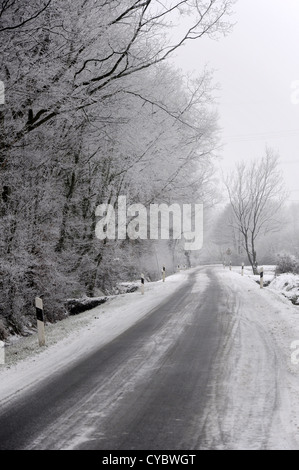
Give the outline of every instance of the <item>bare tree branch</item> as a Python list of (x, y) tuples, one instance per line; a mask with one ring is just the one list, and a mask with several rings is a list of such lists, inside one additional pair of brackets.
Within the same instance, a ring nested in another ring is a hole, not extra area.
[[(34, 20), (40, 16), (49, 6), (51, 4), (52, 0), (48, 0), (48, 1), (44, 7), (40, 10), (34, 13), (29, 17), (22, 21), (14, 25), (2, 27), (0, 25), (0, 33), (5, 31), (9, 31), (17, 29), (22, 27), (26, 24)], [(8, 1), (4, 1), (6, 2), (2, 2), (2, 7), (0, 13), (0, 18), (2, 17), (1, 16), (7, 8), (12, 6), (16, 2), (12, 2), (10, 5)]]
[(257, 264), (256, 241), (265, 229), (269, 232), (277, 229), (277, 213), (281, 208), (286, 198), (286, 194), (281, 176), (277, 169), (278, 158), (271, 149), (266, 148), (266, 156), (260, 160), (254, 161), (248, 164), (242, 163), (238, 165), (234, 174), (226, 178), (225, 183), (234, 215), (236, 225), (243, 237), (246, 251), (254, 273), (256, 273)]

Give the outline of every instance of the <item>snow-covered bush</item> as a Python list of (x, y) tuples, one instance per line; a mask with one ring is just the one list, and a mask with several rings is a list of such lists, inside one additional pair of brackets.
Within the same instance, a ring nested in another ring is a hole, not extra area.
[(295, 256), (285, 253), (283, 254), (278, 255), (278, 260), (276, 268), (276, 274), (290, 273), (299, 274), (299, 261)]

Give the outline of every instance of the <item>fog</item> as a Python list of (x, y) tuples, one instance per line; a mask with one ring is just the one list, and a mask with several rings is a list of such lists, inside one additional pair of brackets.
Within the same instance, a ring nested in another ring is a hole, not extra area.
[(191, 41), (176, 54), (175, 64), (187, 73), (200, 71), (206, 63), (214, 72), (214, 81), (219, 84), (219, 88), (215, 93), (218, 103), (217, 108), (220, 119), (222, 149), (220, 153), (221, 159), (218, 164), (218, 168), (228, 172), (238, 160), (252, 159), (263, 155), (266, 145), (276, 150), (280, 155), (282, 173), (290, 194), (289, 201), (299, 201), (299, 186), (298, 182), (299, 164), (299, 106), (298, 93), (291, 87), (298, 87), (299, 73), (299, 57), (298, 53), (299, 35), (299, 0), (238, 0), (235, 6), (235, 14), (231, 19), (235, 24), (230, 34), (218, 41), (205, 38), (198, 43)]

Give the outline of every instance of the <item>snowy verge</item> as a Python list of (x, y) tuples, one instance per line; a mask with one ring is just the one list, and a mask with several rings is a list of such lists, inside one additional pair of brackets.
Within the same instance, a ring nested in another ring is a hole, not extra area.
[[(264, 282), (265, 286), (269, 285), (273, 280), (275, 277), (275, 272), (276, 266), (272, 265), (265, 265), (263, 266), (264, 272)], [(251, 266), (244, 266), (244, 277), (248, 277), (249, 278), (257, 283), (261, 282), (260, 281), (260, 276), (259, 274), (255, 275), (253, 274)], [(233, 266), (231, 271), (236, 273), (241, 274), (241, 266)], [(259, 271), (261, 267), (262, 266), (258, 267), (258, 273)], [(225, 269), (228, 270), (228, 268)]]
[[(276, 292), (285, 297), (295, 305), (299, 305), (299, 275), (291, 273), (286, 273), (275, 275), (276, 266), (264, 266), (264, 285), (270, 289)], [(260, 279), (259, 275), (253, 275), (249, 267), (245, 267), (244, 274), (259, 284)], [(238, 268), (234, 268), (235, 272), (238, 272)]]
[(0, 405), (3, 404), (21, 391), (37, 384), (54, 373), (60, 371), (108, 343), (132, 326), (171, 295), (187, 281), (192, 270), (178, 273), (168, 277), (165, 282), (145, 283), (145, 296), (141, 295), (140, 291), (133, 293), (120, 295), (110, 300), (105, 304), (74, 317), (69, 317), (55, 324), (46, 326), (46, 337), (47, 345), (44, 349), (38, 347), (37, 333), (27, 338), (22, 338), (5, 348), (6, 364), (0, 366)]
[[(245, 298), (251, 306), (251, 310), (255, 313), (254, 318), (259, 320), (273, 335), (276, 341), (284, 351), (289, 370), (293, 370), (290, 359), (291, 358), (290, 347), (293, 340), (299, 340), (299, 310), (298, 306), (294, 306), (288, 299), (281, 295), (281, 291), (268, 288), (260, 289), (252, 277), (242, 276), (236, 272), (230, 272), (226, 271), (225, 273), (218, 272), (218, 274), (226, 284), (229, 283), (234, 291), (241, 297)], [(299, 372), (298, 366), (294, 369)]]
[[(246, 382), (246, 374), (254, 381), (261, 370), (270, 388), (269, 394), (276, 385), (275, 420), (267, 446), (273, 449), (298, 449), (299, 439), (299, 309), (277, 291), (267, 288), (261, 289), (252, 279), (235, 272), (224, 272), (218, 271), (218, 275), (222, 283), (236, 300), (236, 305), (238, 333), (242, 339), (243, 350), (238, 350), (238, 336), (233, 336), (233, 343), (236, 347), (238, 354), (233, 370), (237, 372), (237, 376)], [(244, 409), (246, 402), (247, 390), (241, 392), (236, 385), (237, 394), (235, 398), (234, 406), (231, 412), (236, 413), (238, 402), (241, 398), (240, 408)], [(260, 400), (264, 396), (261, 390)], [(295, 344), (297, 351), (293, 350)], [(258, 393), (256, 399), (259, 400)]]
[[(276, 266), (268, 266), (264, 266), (264, 286), (276, 292), (285, 297), (295, 305), (299, 305), (299, 274), (287, 273), (275, 275)], [(251, 267), (245, 265), (244, 272), (244, 277), (249, 278), (258, 284), (260, 283), (260, 275), (253, 275)], [(232, 267), (232, 272), (241, 274), (241, 267), (236, 266)]]

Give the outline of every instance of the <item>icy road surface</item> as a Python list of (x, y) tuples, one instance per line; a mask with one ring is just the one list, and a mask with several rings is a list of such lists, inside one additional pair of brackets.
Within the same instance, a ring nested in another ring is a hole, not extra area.
[[(109, 324), (109, 316), (89, 330), (82, 328), (81, 339), (66, 344), (62, 341), (38, 357), (37, 361), (0, 373), (0, 449), (143, 449), (147, 450), (184, 449), (299, 449), (299, 365), (291, 365), (291, 342), (299, 338), (299, 319), (298, 310), (276, 294), (266, 289), (262, 291), (253, 281), (217, 267), (203, 267), (178, 276), (177, 282), (169, 281), (168, 287), (160, 284), (147, 293), (147, 301), (138, 293), (125, 302), (126, 320), (116, 313)], [(163, 301), (162, 288), (168, 296)], [(82, 337), (89, 348), (82, 347)]]

